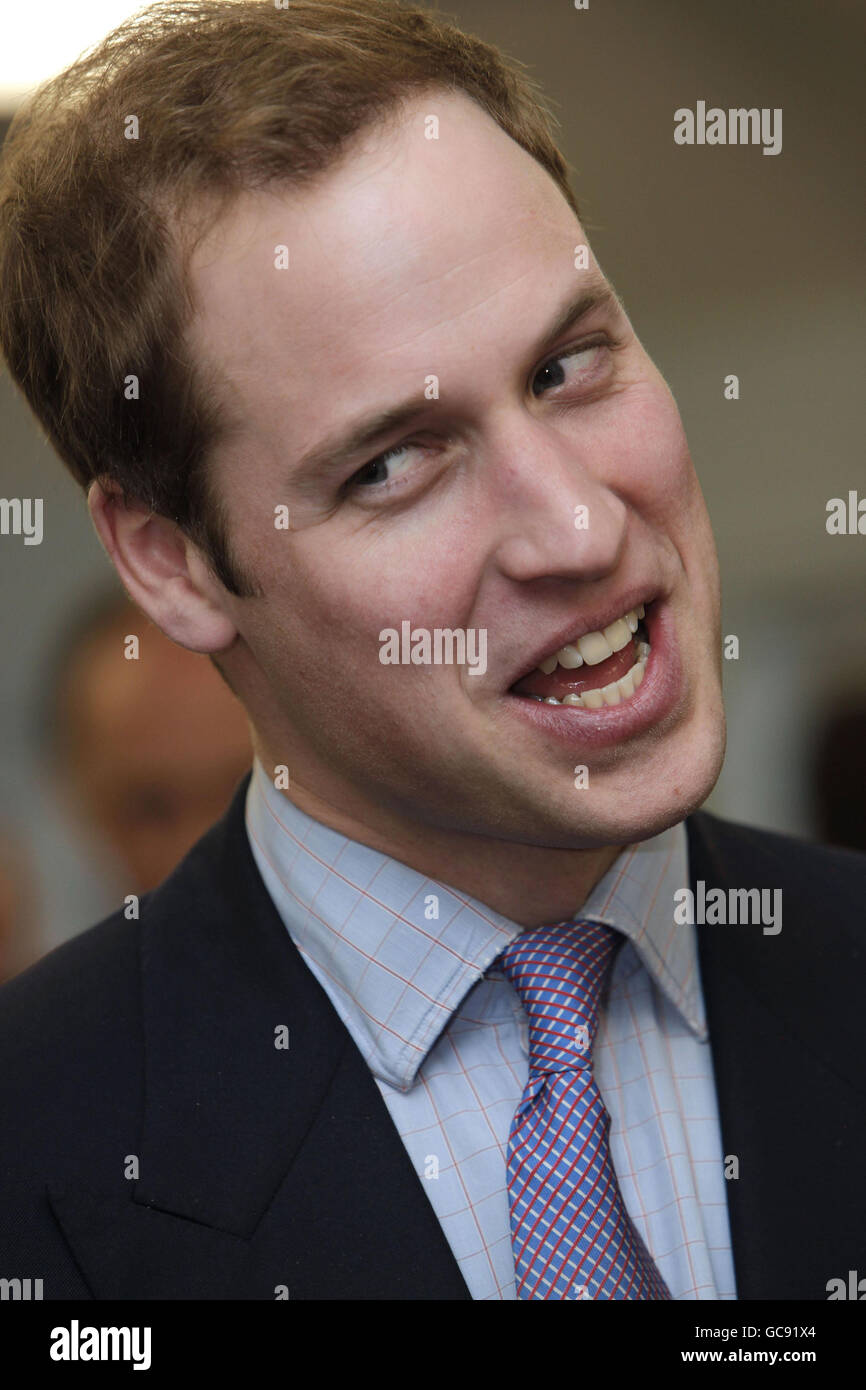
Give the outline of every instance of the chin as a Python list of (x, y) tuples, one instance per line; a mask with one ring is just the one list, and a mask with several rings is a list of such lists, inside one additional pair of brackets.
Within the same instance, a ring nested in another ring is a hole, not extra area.
[(574, 792), (575, 797), (593, 798), (578, 806), (570, 799), (561, 803), (562, 817), (548, 844), (574, 848), (626, 845), (649, 839), (684, 819), (704, 803), (718, 780), (725, 754), (725, 720), (720, 698), (715, 709), (701, 721), (700, 727), (681, 730), (675, 738), (663, 739), (639, 761), (622, 758), (614, 761), (605, 771), (590, 768), (588, 789)]
[(668, 749), (659, 749), (659, 757), (650, 759), (634, 772), (621, 768), (612, 771), (611, 785), (600, 794), (596, 810), (598, 822), (606, 822), (608, 839), (600, 823), (601, 843), (624, 844), (649, 839), (682, 820), (700, 808), (712, 791), (718, 779), (724, 761), (726, 732), (723, 707), (719, 701), (718, 710), (687, 738), (681, 737)]

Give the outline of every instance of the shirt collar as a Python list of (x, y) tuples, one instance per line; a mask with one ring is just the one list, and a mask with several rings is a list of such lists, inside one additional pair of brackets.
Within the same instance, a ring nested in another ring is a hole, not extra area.
[(698, 968), (695, 926), (674, 921), (675, 892), (689, 886), (688, 839), (683, 820), (658, 835), (625, 848), (593, 890), (580, 912), (580, 917), (610, 925), (627, 937), (646, 969), (698, 1038), (705, 1042), (708, 1034)]
[[(484, 904), (318, 822), (281, 794), (256, 760), (247, 793), (246, 824), (252, 852), (271, 897), (291, 937), (324, 988), (376, 1077), (402, 1090), (409, 1090), (423, 1061), (465, 996), (522, 928)], [(591, 894), (578, 916), (607, 924), (627, 936), (652, 977), (698, 1036), (706, 1036), (702, 1002), (697, 978), (694, 927), (673, 923), (674, 890), (688, 885), (686, 833), (682, 823), (656, 837), (624, 850)]]

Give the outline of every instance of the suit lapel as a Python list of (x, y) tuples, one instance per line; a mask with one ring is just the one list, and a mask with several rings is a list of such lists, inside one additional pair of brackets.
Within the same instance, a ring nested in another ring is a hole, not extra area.
[(861, 1265), (864, 1234), (858, 1180), (866, 1138), (862, 1089), (857, 1077), (859, 1001), (853, 996), (862, 972), (855, 940), (843, 930), (858, 909), (833, 882), (830, 871), (815, 875), (814, 850), (800, 855), (788, 841), (699, 814), (688, 820), (692, 888), (702, 878), (707, 888), (782, 888), (782, 931), (766, 936), (760, 925), (698, 925), (699, 959), (712, 1048), (724, 1152), (737, 1159), (739, 1175), (726, 1184), (739, 1299), (824, 1299), (827, 1281)]
[(276, 913), (251, 856), (244, 827), (245, 780), (225, 818), (190, 853), (170, 879), (142, 903), (141, 931), (144, 1032), (143, 1120), (139, 1178), (129, 1200), (52, 1190), (52, 1205), (97, 1297), (274, 1297), (279, 1286), (292, 1298), (467, 1298), (466, 1285), (369, 1070), (320, 985), (307, 968)]
[[(144, 1095), (139, 1180), (120, 1196), (51, 1187), (51, 1205), (96, 1298), (256, 1298), (385, 1299), (467, 1299), (469, 1291), (365, 1062), (283, 927), (251, 858), (244, 825), (244, 782), (226, 816), (142, 906), (143, 1075), (128, 1078)], [(813, 883), (814, 859), (792, 853), (790, 843), (698, 814), (688, 820), (691, 878), (719, 888), (783, 888), (783, 930), (773, 937), (754, 926), (698, 926), (700, 965), (712, 1046), (724, 1151), (738, 1159), (739, 1176), (726, 1185), (739, 1298), (825, 1298), (827, 1281), (859, 1267), (866, 1237), (857, 1178), (866, 1141), (863, 1096), (856, 1065), (861, 1054), (858, 943), (842, 925), (860, 910), (826, 872)], [(275, 1047), (276, 1029), (287, 1028), (289, 1048)]]

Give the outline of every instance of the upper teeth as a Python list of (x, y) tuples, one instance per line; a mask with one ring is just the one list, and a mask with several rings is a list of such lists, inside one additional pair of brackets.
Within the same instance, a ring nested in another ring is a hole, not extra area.
[(645, 616), (644, 604), (640, 604), (637, 608), (626, 613), (602, 630), (590, 632), (567, 644), (539, 663), (539, 669), (546, 674), (551, 674), (559, 664), (566, 669), (576, 669), (585, 663), (590, 666), (598, 664), (626, 646), (637, 629), (639, 620)]

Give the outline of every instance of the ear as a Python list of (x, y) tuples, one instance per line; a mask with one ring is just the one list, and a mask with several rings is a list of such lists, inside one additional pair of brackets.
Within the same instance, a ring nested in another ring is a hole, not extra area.
[(95, 528), (130, 597), (166, 636), (188, 650), (208, 654), (225, 651), (234, 641), (238, 631), (228, 612), (229, 596), (208, 567), (199, 549), (173, 522), (140, 505), (126, 503), (118, 490), (96, 481), (88, 490), (88, 505)]

